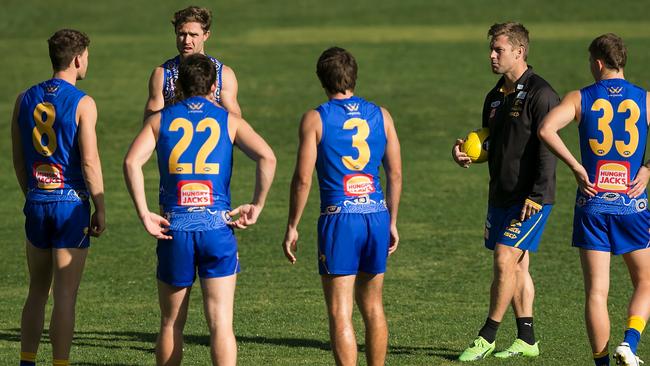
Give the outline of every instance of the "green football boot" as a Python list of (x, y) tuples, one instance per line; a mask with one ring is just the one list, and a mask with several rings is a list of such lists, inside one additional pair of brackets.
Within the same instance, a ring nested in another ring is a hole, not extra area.
[(520, 339), (516, 339), (510, 347), (505, 350), (495, 353), (494, 356), (498, 358), (506, 358), (523, 356), (524, 357), (535, 357), (539, 355), (538, 341), (533, 346)]
[(474, 340), (472, 345), (463, 351), (459, 357), (459, 361), (474, 361), (483, 359), (490, 355), (494, 351), (495, 347), (495, 342), (490, 343), (482, 337), (480, 336)]

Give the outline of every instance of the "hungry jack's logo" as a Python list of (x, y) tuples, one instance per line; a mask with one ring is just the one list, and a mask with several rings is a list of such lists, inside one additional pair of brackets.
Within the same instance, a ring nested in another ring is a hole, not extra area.
[(372, 175), (366, 174), (354, 174), (350, 175), (345, 175), (343, 183), (345, 194), (349, 196), (357, 196), (366, 195), (375, 192), (375, 188), (373, 179)]
[(597, 165), (596, 176), (596, 190), (600, 192), (627, 192), (629, 183), (630, 173), (630, 164), (626, 161), (599, 161)]
[(38, 188), (45, 189), (56, 189), (64, 187), (64, 182), (63, 169), (59, 164), (41, 163), (38, 162), (33, 164), (33, 176), (37, 182)]
[(212, 182), (207, 180), (197, 181), (192, 181), (185, 180), (178, 182), (177, 187), (178, 204), (181, 206), (209, 206), (213, 204), (213, 191)]

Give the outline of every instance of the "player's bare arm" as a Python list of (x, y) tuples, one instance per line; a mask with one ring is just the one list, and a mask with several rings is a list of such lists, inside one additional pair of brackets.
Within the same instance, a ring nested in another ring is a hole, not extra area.
[(146, 231), (151, 235), (158, 239), (171, 239), (172, 237), (166, 234), (169, 229), (170, 223), (166, 219), (155, 213), (149, 211), (146, 199), (144, 183), (144, 178), (142, 168), (149, 159), (155, 149), (160, 125), (160, 113), (155, 113), (146, 119), (143, 128), (131, 145), (125, 157), (123, 167), (125, 181), (139, 217)]
[(24, 158), (20, 133), (18, 122), (18, 115), (20, 111), (20, 107), (23, 97), (23, 93), (20, 93), (16, 99), (12, 117), (11, 126), (12, 152), (12, 156), (14, 169), (18, 182), (23, 193), (26, 196), (28, 184), (28, 178), (24, 163)]
[(220, 93), (221, 99), (222, 104), (228, 112), (237, 116), (242, 117), (241, 109), (238, 103), (237, 97), (238, 91), (238, 83), (234, 71), (229, 67), (223, 64), (222, 69), (222, 89)]
[(322, 131), (322, 126), (320, 116), (316, 110), (311, 110), (303, 115), (300, 125), (299, 134), (299, 146), (297, 156), (297, 160), (292, 180), (290, 191), (290, 204), (288, 221), (283, 246), (284, 253), (287, 258), (292, 264), (296, 262), (296, 258), (298, 235), (297, 228), (307, 202), (311, 186), (313, 173), (317, 157), (317, 148)]
[(565, 127), (578, 116), (580, 116), (581, 96), (579, 91), (571, 91), (562, 99), (561, 103), (549, 112), (542, 122), (538, 134), (540, 139), (547, 145), (549, 149), (565, 163), (573, 171), (580, 190), (587, 196), (592, 197), (597, 193), (593, 183), (589, 181), (588, 174), (584, 168), (571, 153), (562, 140), (558, 133), (558, 131)]
[(98, 148), (96, 132), (97, 110), (95, 102), (91, 97), (86, 95), (80, 100), (77, 108), (78, 136), (79, 149), (81, 160), (81, 166), (85, 182), (94, 206), (94, 211), (91, 217), (91, 222), (90, 235), (97, 237), (105, 230), (105, 214), (104, 193), (103, 178), (100, 158)]
[(387, 194), (386, 198), (391, 220), (390, 223), (390, 229), (391, 239), (389, 249), (389, 254), (391, 254), (397, 249), (399, 242), (399, 236), (397, 228), (397, 218), (402, 188), (402, 167), (400, 145), (392, 117), (388, 111), (382, 107), (381, 109), (383, 115), (385, 132), (387, 140), (383, 163), (387, 178)]
[[(645, 192), (647, 186), (650, 179), (650, 160), (647, 160), (643, 166), (641, 166), (634, 180), (630, 184), (630, 189), (627, 193), (630, 198), (635, 198), (639, 196)], [(647, 108), (647, 120), (650, 124), (650, 109)], [(650, 93), (648, 93), (646, 97), (647, 103), (650, 103)]]
[(157, 112), (163, 109), (165, 104), (164, 101), (163, 91), (164, 73), (164, 69), (161, 67), (156, 67), (153, 71), (150, 77), (149, 84), (149, 96), (145, 106), (144, 119)]
[(260, 135), (259, 136), (246, 121), (235, 115), (229, 113), (229, 131), (231, 124), (235, 129), (234, 140), (234, 144), (241, 150), (251, 159), (256, 162), (256, 182), (253, 197), (250, 204), (241, 205), (229, 212), (230, 217), (240, 215), (229, 224), (237, 228), (244, 229), (248, 226), (255, 224), (263, 208), (274, 177), (276, 165), (276, 158), (271, 148)]

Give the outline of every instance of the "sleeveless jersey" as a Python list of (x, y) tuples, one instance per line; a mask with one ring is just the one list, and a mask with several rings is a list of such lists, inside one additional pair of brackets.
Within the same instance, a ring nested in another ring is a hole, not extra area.
[(24, 93), (20, 106), (18, 118), (18, 124), (20, 132), (26, 171), (28, 175), (28, 200), (41, 201), (75, 201), (80, 198), (76, 194), (86, 190), (81, 167), (81, 162), (78, 139), (78, 127), (76, 119), (76, 114), (78, 103), (85, 93), (78, 89), (73, 85), (61, 79), (50, 79), (32, 87)]
[[(166, 106), (176, 102), (175, 98), (176, 96), (175, 92), (176, 82), (178, 76), (180, 61), (180, 55), (166, 61), (162, 65), (164, 78), (163, 81), (163, 93), (164, 101)], [(222, 88), (222, 69), (223, 65), (220, 61), (213, 57), (206, 55), (215, 65), (216, 73), (216, 89), (214, 93), (215, 100), (217, 103), (221, 103), (220, 92)]]
[(230, 182), (232, 166), (232, 150), (233, 146), (228, 133), (228, 113), (204, 97), (190, 97), (176, 104), (164, 108), (161, 112), (161, 121), (156, 150), (160, 175), (160, 187), (159, 202), (164, 211), (185, 211), (197, 208), (209, 208), (215, 210), (230, 210)]
[(324, 214), (349, 213), (365, 213), (385, 211), (386, 207), (379, 177), (379, 169), (385, 152), (386, 140), (383, 117), (380, 107), (361, 98), (354, 96), (344, 100), (333, 99), (317, 107), (322, 123), (322, 136), (318, 146), (316, 166), (320, 186), (321, 210)]
[(627, 194), (630, 182), (634, 180), (644, 160), (648, 128), (646, 105), (647, 95), (646, 91), (622, 79), (606, 79), (581, 89), (581, 117), (579, 129), (582, 163), (599, 194), (590, 199), (578, 192), (577, 205), (593, 212), (621, 215), (639, 212), (647, 209), (647, 195), (645, 191), (638, 197), (631, 200)]

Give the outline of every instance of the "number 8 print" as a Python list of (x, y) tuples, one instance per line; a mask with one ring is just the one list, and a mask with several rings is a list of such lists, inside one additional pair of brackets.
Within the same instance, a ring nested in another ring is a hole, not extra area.
[[(51, 103), (45, 102), (43, 103), (39, 103), (35, 108), (33, 114), (35, 125), (32, 131), (32, 139), (33, 145), (37, 152), (45, 157), (49, 157), (53, 155), (57, 148), (57, 141), (55, 132), (53, 128), (53, 125), (55, 121), (56, 114), (54, 106)], [(47, 140), (45, 144), (43, 142), (43, 136), (46, 136)], [(45, 115), (45, 120), (43, 120), (43, 115)]]

